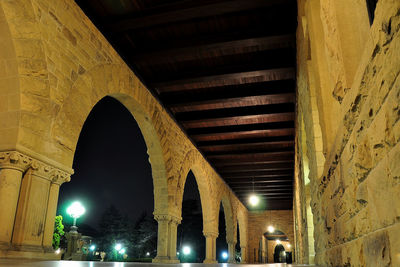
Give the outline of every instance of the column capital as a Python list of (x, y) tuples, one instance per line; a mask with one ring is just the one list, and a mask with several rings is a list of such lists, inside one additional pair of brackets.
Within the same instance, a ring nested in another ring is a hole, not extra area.
[(0, 153), (0, 168), (15, 169), (24, 172), (29, 168), (32, 162), (32, 158), (29, 157), (19, 152), (15, 151), (3, 151), (1, 152)]
[(62, 183), (70, 181), (70, 177), (71, 173), (69, 173), (38, 160), (24, 154), (18, 151), (2, 151), (0, 154), (0, 168), (7, 168), (16, 169), (24, 172), (28, 170), (32, 171), (34, 175), (38, 176), (45, 179), (49, 180), (54, 183), (61, 185)]
[(207, 239), (208, 237), (213, 238), (217, 238), (219, 234), (218, 232), (208, 231), (203, 231), (203, 234)]
[(183, 218), (167, 214), (154, 214), (153, 212), (154, 218), (155, 220), (159, 222), (161, 221), (174, 222), (172, 223), (180, 224), (182, 219)]

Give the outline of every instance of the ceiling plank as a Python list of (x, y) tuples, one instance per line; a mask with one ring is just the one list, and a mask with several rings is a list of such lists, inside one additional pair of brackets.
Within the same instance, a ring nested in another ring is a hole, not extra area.
[(285, 112), (283, 113), (261, 114), (257, 115), (237, 116), (231, 117), (211, 118), (185, 121), (181, 121), (181, 123), (186, 129), (195, 128), (208, 127), (229, 126), (233, 125), (254, 124), (275, 122), (294, 121), (294, 112)]
[(291, 163), (275, 163), (271, 164), (250, 164), (246, 165), (246, 164), (238, 166), (237, 165), (229, 166), (218, 166), (218, 172), (221, 173), (242, 172), (246, 172), (250, 170), (258, 171), (262, 171), (283, 170), (293, 170), (294, 168), (293, 164)]
[(247, 51), (251, 48), (256, 51), (260, 51), (284, 48), (293, 47), (295, 44), (295, 36), (292, 34), (285, 34), (287, 35), (272, 36), (253, 38), (248, 38), (240, 40), (218, 42), (216, 43), (193, 46), (188, 47), (176, 48), (144, 53), (138, 53), (131, 56), (131, 60), (140, 65), (147, 65), (167, 63), (171, 60), (175, 61), (173, 62), (196, 60), (201, 56), (203, 58), (207, 58), (216, 57), (215, 53), (209, 53), (218, 50), (218, 56), (223, 56), (239, 54), (243, 54), (243, 48)]
[(280, 129), (266, 129), (260, 130), (240, 131), (224, 132), (216, 133), (194, 134), (190, 134), (191, 138), (197, 142), (204, 141), (218, 141), (222, 140), (243, 139), (247, 139), (265, 137), (284, 136), (293, 135), (295, 131), (294, 128), (284, 128)]
[(206, 88), (222, 86), (242, 84), (253, 83), (255, 79), (259, 82), (273, 81), (282, 80), (295, 79), (295, 68), (279, 68), (277, 69), (268, 69), (253, 71), (232, 73), (216, 75), (205, 76), (193, 78), (184, 79), (154, 83), (149, 85), (153, 88), (159, 93), (178, 91), (186, 90), (190, 90), (196, 88)]
[(215, 0), (215, 3), (186, 8), (179, 8), (179, 5), (174, 9), (163, 12), (163, 9), (155, 9), (155, 13), (152, 14), (151, 10), (147, 10), (145, 15), (141, 14), (137, 14), (135, 18), (127, 18), (113, 23), (109, 25), (109, 30), (116, 32), (123, 32), (136, 29), (149, 27), (164, 24), (180, 22), (198, 18), (222, 15), (229, 13), (254, 9), (281, 4), (288, 4), (292, 2), (291, 0), (255, 0), (251, 1), (235, 0), (219, 2)]
[(280, 148), (293, 147), (294, 145), (294, 140), (287, 140), (287, 141), (265, 142), (249, 143), (235, 144), (221, 145), (217, 145), (199, 146), (199, 149), (206, 153), (209, 152), (231, 152), (246, 151), (250, 150), (254, 151), (267, 150), (276, 148)]
[(217, 109), (228, 108), (243, 107), (263, 105), (279, 104), (286, 103), (294, 103), (295, 99), (295, 93), (286, 93), (284, 94), (277, 94), (263, 95), (243, 97), (232, 98), (216, 99), (204, 101), (189, 102), (173, 104), (168, 105), (174, 113), (179, 112), (184, 112), (197, 111)]

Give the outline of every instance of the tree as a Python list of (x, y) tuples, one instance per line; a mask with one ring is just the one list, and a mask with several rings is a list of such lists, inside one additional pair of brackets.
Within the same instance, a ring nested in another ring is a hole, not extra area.
[(60, 245), (60, 242), (63, 235), (64, 237), (65, 232), (64, 231), (64, 226), (62, 222), (63, 221), (63, 217), (60, 215), (59, 215), (55, 217), (55, 224), (53, 236), (53, 240), (52, 245), (54, 249), (58, 249)]

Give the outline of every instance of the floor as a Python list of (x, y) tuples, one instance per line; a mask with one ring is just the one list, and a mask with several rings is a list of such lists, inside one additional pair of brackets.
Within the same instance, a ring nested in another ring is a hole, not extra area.
[[(198, 263), (196, 264), (187, 263), (181, 264), (163, 264), (141, 263), (135, 263), (113, 262), (105, 262), (73, 261), (32, 261), (10, 260), (0, 260), (0, 267), (64, 267), (135, 267), (164, 267), (168, 266), (175, 267), (198, 267), (202, 266), (213, 267), (229, 267), (238, 266), (238, 264), (228, 264), (224, 263), (218, 264), (208, 264), (206, 265)], [(281, 264), (240, 264), (240, 267), (252, 266), (253, 267), (262, 266), (275, 267), (288, 266), (286, 267), (311, 266), (309, 265), (303, 265)]]

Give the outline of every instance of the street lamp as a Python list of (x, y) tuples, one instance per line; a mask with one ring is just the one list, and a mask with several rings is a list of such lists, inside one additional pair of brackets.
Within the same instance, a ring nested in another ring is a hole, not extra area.
[(115, 248), (116, 251), (120, 251), (122, 249), (122, 245), (119, 243), (117, 243), (114, 248)]
[(184, 246), (183, 249), (183, 254), (185, 255), (189, 255), (191, 252), (191, 248), (188, 246)]
[(77, 232), (76, 221), (79, 217), (80, 217), (85, 213), (85, 209), (82, 204), (78, 201), (74, 201), (67, 209), (67, 213), (74, 219), (73, 222), (73, 226), (71, 226), (71, 232)]
[(268, 232), (271, 233), (275, 232), (275, 228), (272, 226), (268, 226)]
[(257, 195), (253, 194), (249, 197), (249, 201), (252, 206), (254, 206), (258, 205), (259, 201), (259, 197)]
[(222, 254), (222, 258), (225, 260), (228, 259), (228, 253), (227, 252), (223, 252)]

